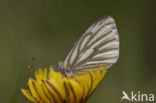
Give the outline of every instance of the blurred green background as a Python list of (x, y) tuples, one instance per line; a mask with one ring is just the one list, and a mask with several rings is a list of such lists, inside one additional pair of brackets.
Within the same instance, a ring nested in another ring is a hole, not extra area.
[[(129, 93), (132, 91), (144, 93), (156, 93), (156, 66), (155, 68), (156, 55), (156, 4), (155, 0), (85, 0), (23, 0), (0, 0), (0, 102), (3, 103), (29, 103), (29, 102), (20, 91), (21, 88), (26, 88), (26, 83), (29, 77), (33, 77), (34, 71), (36, 69), (28, 69), (28, 64), (40, 64), (51, 63), (55, 64), (58, 62), (63, 60), (66, 54), (75, 42), (93, 22), (102, 17), (107, 15), (111, 15), (116, 21), (120, 39), (120, 57), (118, 62), (110, 69), (108, 71), (106, 75), (92, 96), (88, 101), (88, 103), (120, 103), (121, 98), (123, 90)], [(29, 57), (34, 57), (38, 60), (30, 62)]]

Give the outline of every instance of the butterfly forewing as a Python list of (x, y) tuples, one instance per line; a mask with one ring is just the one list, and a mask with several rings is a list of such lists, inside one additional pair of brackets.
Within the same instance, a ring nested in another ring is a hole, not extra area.
[(115, 22), (113, 18), (109, 16), (102, 18), (97, 21), (93, 24), (91, 26), (80, 38), (75, 44), (66, 57), (63, 64), (64, 69), (73, 70), (77, 71), (78, 70), (88, 69), (91, 68), (95, 68), (99, 66), (105, 66), (108, 68), (117, 61), (119, 54), (119, 39)]

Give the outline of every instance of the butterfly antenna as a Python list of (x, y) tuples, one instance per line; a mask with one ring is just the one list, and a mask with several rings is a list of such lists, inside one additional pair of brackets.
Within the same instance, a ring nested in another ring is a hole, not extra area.
[(33, 63), (39, 60), (33, 57), (29, 57), (29, 63), (28, 68), (30, 69), (34, 68), (38, 68), (42, 66), (52, 65), (53, 64), (49, 62), (47, 63), (42, 64), (40, 63)]

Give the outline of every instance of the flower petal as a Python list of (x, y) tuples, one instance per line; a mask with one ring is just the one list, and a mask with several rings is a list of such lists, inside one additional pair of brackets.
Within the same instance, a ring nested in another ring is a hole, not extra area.
[(37, 101), (32, 95), (29, 90), (21, 89), (22, 93), (31, 101), (37, 103)]

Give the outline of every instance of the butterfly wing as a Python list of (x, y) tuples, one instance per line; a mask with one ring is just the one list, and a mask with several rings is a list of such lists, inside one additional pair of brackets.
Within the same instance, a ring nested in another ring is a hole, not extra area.
[(108, 68), (117, 61), (119, 54), (119, 39), (115, 22), (113, 18), (109, 16), (107, 16), (100, 19), (93, 24), (91, 26), (80, 38), (75, 44), (73, 48), (70, 50), (63, 63), (63, 67), (64, 69), (73, 70), (78, 70), (90, 68), (95, 68), (99, 66), (105, 66)]

